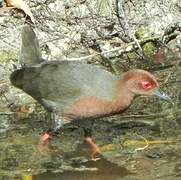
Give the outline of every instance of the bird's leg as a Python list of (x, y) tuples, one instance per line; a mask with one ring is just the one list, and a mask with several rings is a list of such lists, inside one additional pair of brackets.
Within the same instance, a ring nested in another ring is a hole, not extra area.
[(83, 128), (84, 132), (84, 141), (91, 147), (91, 151), (92, 151), (91, 157), (94, 159), (97, 154), (101, 154), (101, 151), (97, 144), (93, 141), (92, 136), (91, 129), (89, 128)]
[(48, 133), (52, 135), (56, 135), (60, 132), (59, 131), (63, 126), (63, 120), (64, 119), (60, 118), (61, 117), (56, 114), (58, 113), (53, 113), (55, 112), (51, 113), (52, 118), (53, 122), (53, 124), (52, 128), (48, 129), (47, 132)]
[(63, 119), (58, 116), (57, 112), (58, 112), (55, 106), (54, 106), (46, 100), (44, 99), (40, 99), (39, 101), (46, 109), (48, 111), (51, 113), (51, 119), (53, 123), (53, 124), (52, 128), (51, 128), (46, 131), (47, 132), (43, 134), (40, 139), (40, 143), (45, 144), (47, 144), (52, 137), (53, 136), (57, 135), (59, 131), (62, 127), (63, 125), (63, 121), (64, 123)]
[(52, 136), (56, 136), (59, 132), (60, 130), (63, 126), (62, 118), (61, 118), (56, 114), (58, 113), (52, 112), (51, 114), (52, 118), (50, 119), (53, 119), (53, 124), (52, 128), (48, 129), (45, 134), (42, 135), (40, 139), (40, 142), (44, 143), (42, 144), (47, 144), (50, 139), (52, 139)]

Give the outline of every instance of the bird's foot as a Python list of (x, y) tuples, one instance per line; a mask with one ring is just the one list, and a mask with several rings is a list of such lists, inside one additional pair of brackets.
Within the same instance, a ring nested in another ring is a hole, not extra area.
[(62, 120), (60, 119), (59, 118), (57, 114), (56, 113), (52, 113), (53, 118), (54, 122), (54, 124), (53, 128), (48, 129), (41, 137), (39, 141), (39, 145), (37, 145), (41, 148), (39, 149), (43, 149), (43, 146), (47, 145), (51, 142), (50, 141), (53, 137), (58, 135), (60, 130), (62, 127)]
[(59, 125), (58, 127), (56, 126), (53, 128), (51, 128), (46, 131), (40, 138), (38, 145), (38, 147), (39, 151), (40, 151), (44, 150), (47, 146), (51, 145), (50, 142), (52, 139), (58, 135), (61, 128)]
[(98, 145), (95, 143), (94, 142), (91, 137), (85, 137), (85, 142), (90, 146), (91, 150), (91, 158), (93, 159), (97, 159), (97, 156), (101, 154), (101, 151)]
[(52, 136), (46, 132), (47, 133), (45, 133), (40, 137), (39, 142), (37, 146), (39, 152), (41, 152), (45, 151), (45, 149), (49, 146), (50, 142), (50, 141), (52, 138)]
[(52, 135), (50, 135), (50, 134), (46, 132), (46, 133), (43, 134), (40, 138), (40, 143), (43, 144), (48, 144), (48, 142), (52, 139)]

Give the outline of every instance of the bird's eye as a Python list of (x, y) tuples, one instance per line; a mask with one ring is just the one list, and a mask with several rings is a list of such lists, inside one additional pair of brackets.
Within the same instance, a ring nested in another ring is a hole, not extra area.
[(140, 83), (142, 84), (141, 85), (143, 89), (148, 90), (152, 88), (152, 84), (150, 82), (144, 81)]

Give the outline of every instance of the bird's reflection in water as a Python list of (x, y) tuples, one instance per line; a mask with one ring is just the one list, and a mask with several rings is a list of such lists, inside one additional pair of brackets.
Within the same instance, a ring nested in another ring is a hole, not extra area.
[(98, 170), (89, 171), (91, 170), (77, 171), (66, 171), (62, 173), (55, 173), (49, 172), (42, 174), (34, 176), (33, 180), (118, 180), (125, 176), (132, 173), (129, 172), (129, 171), (122, 167), (120, 167), (115, 164), (110, 162), (105, 159), (101, 159), (97, 161), (91, 161), (84, 163), (84, 166), (91, 169), (96, 169)]

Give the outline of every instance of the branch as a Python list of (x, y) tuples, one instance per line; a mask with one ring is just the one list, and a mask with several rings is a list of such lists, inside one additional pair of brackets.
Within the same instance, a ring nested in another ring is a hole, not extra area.
[[(119, 47), (109, 50), (100, 52), (96, 52), (96, 53), (90, 55), (77, 58), (66, 58), (66, 60), (73, 61), (78, 61), (87, 60), (92, 58), (96, 56), (106, 56), (104, 55), (109, 54), (109, 58), (110, 57), (114, 57), (119, 56), (125, 53), (129, 53), (134, 51), (135, 49), (136, 42), (135, 44), (135, 42), (131, 42), (124, 46)], [(148, 42), (153, 42), (160, 41), (161, 37), (162, 36), (154, 36), (156, 37), (152, 37), (141, 40), (137, 40), (140, 45), (142, 45)], [(116, 53), (116, 55), (112, 56), (110, 56), (111, 53)]]

